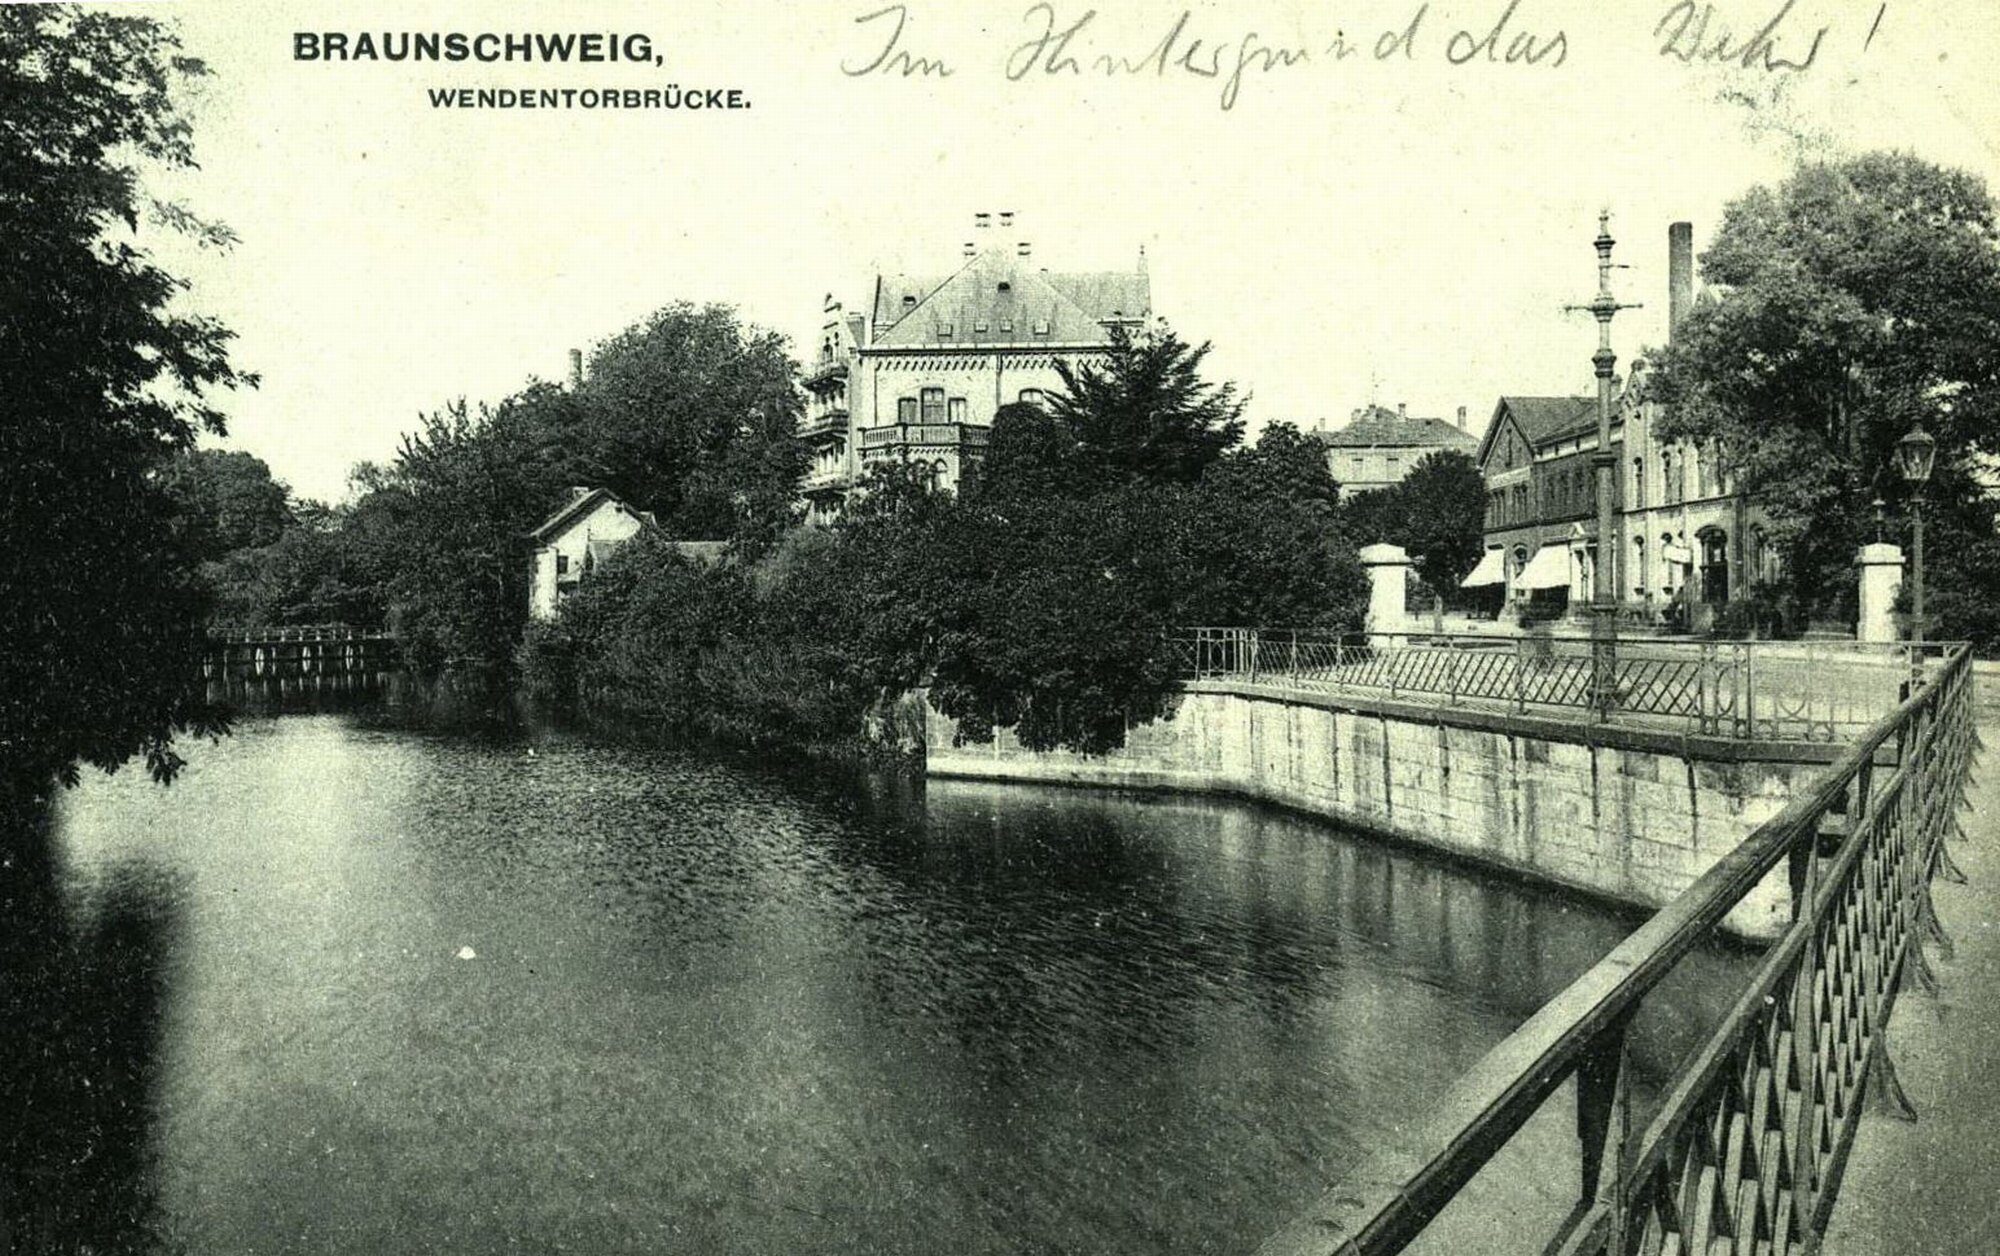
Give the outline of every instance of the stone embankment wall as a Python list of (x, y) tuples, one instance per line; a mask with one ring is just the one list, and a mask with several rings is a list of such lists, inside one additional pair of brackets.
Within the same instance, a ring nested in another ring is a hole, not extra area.
[[(956, 745), (953, 721), (930, 710), (925, 738), (927, 770), (936, 775), (1109, 787), (1221, 792), (1275, 803), (1422, 846), (1635, 905), (1657, 907), (1669, 901), (1757, 826), (1777, 814), (1831, 756), (1831, 748), (1755, 744), (1538, 718), (1290, 692), (1233, 681), (1190, 684), (1172, 719), (1133, 727), (1124, 749), (1099, 757), (1023, 750), (1004, 730), (993, 743)], [(1772, 938), (1788, 920), (1788, 891), (1780, 868), (1729, 917), (1728, 928), (1745, 937)]]

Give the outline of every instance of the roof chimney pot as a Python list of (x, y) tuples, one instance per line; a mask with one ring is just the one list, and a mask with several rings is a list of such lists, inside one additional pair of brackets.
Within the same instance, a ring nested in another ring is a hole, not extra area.
[(583, 355), (580, 349), (572, 348), (569, 352), (569, 383), (572, 390), (580, 389), (583, 381)]

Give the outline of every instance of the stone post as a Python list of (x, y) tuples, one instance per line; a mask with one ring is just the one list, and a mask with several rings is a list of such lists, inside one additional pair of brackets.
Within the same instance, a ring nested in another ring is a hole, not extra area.
[(1412, 565), (1408, 554), (1402, 547), (1386, 543), (1378, 543), (1361, 548), (1358, 557), (1370, 577), (1371, 588), (1369, 609), (1365, 627), (1369, 633), (1403, 633), (1408, 628), (1406, 604), (1407, 575)]
[(1856, 556), (1859, 573), (1859, 611), (1856, 636), (1861, 642), (1892, 642), (1898, 639), (1892, 610), (1902, 582), (1904, 563), (1901, 547), (1883, 542), (1875, 542), (1862, 547)]

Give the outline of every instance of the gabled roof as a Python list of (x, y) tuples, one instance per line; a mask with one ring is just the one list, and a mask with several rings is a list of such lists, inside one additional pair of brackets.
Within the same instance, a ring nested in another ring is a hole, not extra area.
[(609, 490), (602, 488), (574, 487), (570, 499), (527, 535), (534, 541), (543, 542), (566, 531), (574, 524), (608, 503), (622, 508), (649, 525), (656, 523), (651, 513), (634, 510)]
[(1442, 419), (1407, 415), (1378, 406), (1370, 406), (1360, 412), (1346, 425), (1336, 430), (1313, 433), (1322, 443), (1332, 447), (1399, 446), (1471, 450), (1478, 442), (1471, 434)]
[(1493, 418), (1479, 444), (1475, 459), (1484, 465), (1497, 436), (1510, 422), (1519, 429), (1528, 445), (1533, 448), (1594, 430), (1596, 421), (1596, 400), (1586, 396), (1503, 396), (1498, 401)]
[(1009, 247), (991, 247), (966, 262), (957, 272), (944, 276), (879, 275), (874, 295), (872, 347), (945, 347), (963, 344), (1095, 344), (1109, 340), (1109, 322), (1141, 322), (1150, 314), (1150, 281), (1145, 271), (1054, 273), (1039, 270)]

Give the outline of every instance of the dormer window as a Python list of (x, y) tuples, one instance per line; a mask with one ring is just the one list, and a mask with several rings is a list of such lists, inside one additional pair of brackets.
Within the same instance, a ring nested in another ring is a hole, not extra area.
[(975, 333), (980, 334), (986, 334), (989, 330), (989, 326), (988, 322), (984, 320), (980, 320), (975, 325)]
[(1050, 334), (1050, 323), (1046, 320), (1037, 320), (1033, 325), (1032, 331), (1034, 335), (1041, 336), (1046, 336)]
[(948, 338), (952, 337), (954, 330), (953, 324), (949, 323), (941, 323), (937, 329), (937, 333), (940, 338)]
[(1003, 320), (999, 325), (999, 330), (1004, 334), (1011, 334), (1013, 330), (1013, 326), (1011, 321)]

